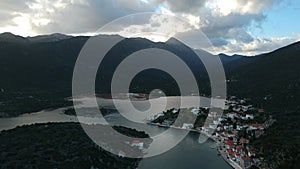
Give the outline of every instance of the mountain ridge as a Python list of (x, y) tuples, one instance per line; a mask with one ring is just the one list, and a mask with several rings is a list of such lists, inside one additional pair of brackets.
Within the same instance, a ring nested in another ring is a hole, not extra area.
[[(224, 54), (210, 56), (215, 57), (219, 56), (224, 66), (227, 79), (228, 95), (234, 95), (240, 98), (250, 98), (254, 105), (266, 110), (265, 114), (272, 115), (277, 120), (264, 136), (253, 143), (258, 153), (270, 166), (280, 168), (297, 168), (300, 164), (300, 150), (295, 148), (299, 143), (300, 113), (300, 66), (300, 41), (270, 52), (258, 55), (254, 57), (245, 57), (238, 55), (229, 56)], [(51, 40), (47, 42), (31, 42), (25, 38), (8, 33), (0, 34), (0, 117), (17, 116), (21, 114), (39, 111), (44, 109), (71, 106), (72, 104), (64, 99), (72, 95), (72, 76), (77, 57), (85, 43), (91, 37), (81, 36)], [(194, 50), (174, 39), (166, 43), (160, 42), (156, 43), (144, 38), (126, 38), (110, 49), (100, 66), (95, 84), (97, 93), (109, 93), (112, 76), (117, 66), (129, 55), (137, 51), (148, 48), (157, 48), (170, 51), (175, 54), (187, 64), (195, 76), (200, 92), (210, 96), (210, 85), (206, 70)], [(175, 80), (166, 73), (156, 70), (151, 70), (139, 73), (131, 82), (130, 92), (147, 93), (154, 89), (162, 89), (166, 95), (178, 95), (179, 91)], [(172, 61), (165, 64), (173, 66)], [(273, 152), (280, 152), (280, 156)], [(104, 35), (98, 35), (100, 39)]]

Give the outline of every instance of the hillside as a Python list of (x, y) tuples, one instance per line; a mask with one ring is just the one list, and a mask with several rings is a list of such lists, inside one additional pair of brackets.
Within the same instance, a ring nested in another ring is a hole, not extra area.
[(236, 95), (252, 98), (255, 103), (263, 108), (277, 120), (271, 128), (267, 131), (267, 135), (259, 139), (253, 144), (265, 159), (267, 165), (273, 168), (278, 167), (284, 169), (288, 168), (290, 169), (299, 168), (300, 154), (299, 146), (300, 140), (300, 123), (300, 103), (300, 69), (299, 65), (300, 61), (300, 43), (298, 42), (266, 54), (261, 55), (255, 62), (241, 67), (230, 73), (229, 77), (232, 81), (229, 85), (229, 92)]
[[(300, 140), (299, 136), (300, 106), (300, 66), (300, 41), (272, 52), (263, 54), (253, 57), (249, 57), (237, 55), (230, 56), (223, 54), (219, 55), (227, 75), (228, 95), (236, 95), (241, 98), (246, 97), (251, 98), (253, 103), (258, 107), (263, 108), (277, 120), (264, 137), (253, 144), (266, 160), (266, 164), (273, 167), (288, 168), (299, 168), (300, 155), (299, 146)], [(74, 37), (57, 34), (35, 37), (25, 38), (8, 33), (0, 34), (0, 113), (0, 117), (15, 116), (24, 113), (37, 111), (48, 108), (54, 108), (72, 104), (63, 98), (71, 96), (71, 83), (73, 70), (78, 54), (89, 37)], [(114, 70), (126, 57), (134, 52), (151, 47), (168, 50), (179, 56), (191, 69), (198, 81), (200, 92), (209, 94), (210, 90), (207, 74), (203, 65), (192, 49), (173, 38), (165, 43), (157, 43), (141, 38), (126, 38), (115, 46), (108, 52), (99, 69), (96, 81), (96, 93), (109, 93), (111, 80)], [(162, 71), (152, 69), (140, 73), (132, 81), (130, 91), (147, 93), (154, 89), (161, 88), (168, 95), (177, 95), (179, 91), (174, 79)], [(167, 66), (174, 66), (171, 59)]]

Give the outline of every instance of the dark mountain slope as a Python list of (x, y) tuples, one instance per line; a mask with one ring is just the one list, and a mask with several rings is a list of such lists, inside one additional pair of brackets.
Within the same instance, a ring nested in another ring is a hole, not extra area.
[(228, 73), (242, 66), (253, 62), (257, 60), (260, 56), (252, 56), (234, 55), (230, 56), (225, 54), (219, 54), (219, 56), (223, 64), (225, 71)]
[[(25, 38), (9, 34), (0, 35), (0, 92), (1, 90), (0, 101), (1, 115), (7, 115), (10, 113), (16, 114), (35, 111), (45, 108), (50, 108), (65, 105), (64, 98), (71, 96), (71, 84), (73, 69), (79, 53), (81, 49), (89, 37), (75, 37), (54, 41), (33, 42)], [(167, 50), (177, 55), (188, 64), (197, 79), (202, 79), (206, 76), (206, 72), (201, 62), (191, 49), (181, 43), (174, 44), (162, 43), (155, 43), (143, 38), (132, 38), (125, 39), (113, 47), (109, 52), (101, 64), (96, 81), (96, 88), (98, 93), (109, 93), (111, 79), (114, 71), (121, 61), (134, 52), (139, 50), (153, 47)], [(148, 70), (141, 73), (132, 81), (131, 92), (148, 92), (154, 89), (159, 88), (164, 89), (168, 95), (178, 94), (178, 89), (174, 79), (164, 72), (157, 70)], [(205, 86), (209, 86), (206, 82), (202, 81), (200, 85)], [(174, 66), (171, 59), (167, 66)], [(200, 88), (205, 91), (209, 89)]]
[(298, 42), (277, 50), (270, 53), (264, 54), (254, 62), (243, 66), (230, 73), (229, 78), (233, 80), (229, 83), (229, 92), (243, 97), (250, 97), (257, 105), (262, 107), (277, 120), (270, 129), (268, 129), (267, 134), (258, 140), (254, 141), (253, 145), (257, 150), (258, 153), (264, 157), (265, 163), (268, 167), (285, 169), (290, 168), (299, 168), (300, 154), (299, 146), (300, 140), (299, 136), (300, 134), (300, 82), (300, 42)]
[[(230, 92), (241, 95), (246, 96), (265, 98), (268, 100), (272, 99), (274, 101), (278, 100), (278, 104), (281, 106), (287, 106), (291, 103), (291, 106), (298, 106), (299, 100), (295, 97), (299, 95), (300, 75), (300, 69), (299, 65), (300, 61), (300, 42), (298, 42), (266, 54), (261, 55), (255, 62), (243, 66), (230, 73), (229, 78), (237, 81), (230, 84)], [(287, 102), (285, 101), (290, 100)]]

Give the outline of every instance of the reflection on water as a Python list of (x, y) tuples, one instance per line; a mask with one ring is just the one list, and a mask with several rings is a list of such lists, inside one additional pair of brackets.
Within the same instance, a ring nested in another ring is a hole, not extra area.
[[(218, 157), (216, 150), (210, 148), (210, 141), (208, 141), (203, 144), (199, 144), (198, 141), (199, 133), (189, 133), (187, 137), (179, 144), (169, 151), (163, 154), (157, 156), (144, 159), (142, 161), (140, 164), (139, 169), (207, 169), (232, 169), (219, 155)], [(69, 116), (62, 113), (65, 108), (49, 111), (43, 111), (36, 113), (30, 114), (26, 114), (18, 117), (12, 118), (0, 118), (0, 131), (14, 128), (18, 126), (31, 124), (35, 123), (58, 122), (78, 122), (78, 119), (74, 116)], [(150, 136), (156, 135), (166, 130), (165, 128), (139, 123), (134, 123), (124, 118), (118, 113), (113, 113), (105, 116), (105, 120), (103, 119), (96, 121), (101, 123), (106, 121), (112, 125), (121, 125), (127, 127), (132, 128), (149, 133)], [(166, 142), (172, 141), (172, 138), (176, 137), (176, 133), (181, 131), (175, 131), (170, 133), (167, 137)], [(82, 117), (86, 123), (96, 123), (95, 119), (87, 117)], [(170, 107), (174, 106), (176, 104), (176, 100), (171, 100), (173, 101)], [(164, 146), (164, 142), (162, 142), (162, 147)]]

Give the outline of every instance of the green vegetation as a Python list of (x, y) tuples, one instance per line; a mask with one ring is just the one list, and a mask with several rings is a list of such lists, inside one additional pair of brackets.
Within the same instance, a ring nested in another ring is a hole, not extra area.
[[(0, 135), (0, 168), (24, 168), (51, 169), (56, 168), (69, 169), (89, 169), (92, 167), (104, 169), (130, 169), (136, 168), (139, 161), (138, 159), (121, 158), (102, 149), (89, 139), (78, 123), (49, 123), (47, 124), (39, 124), (28, 126), (18, 127), (12, 130), (2, 131)], [(131, 136), (138, 137), (149, 137), (148, 135), (142, 132), (140, 133), (135, 130), (122, 127), (113, 127), (118, 130), (118, 131)]]
[[(101, 112), (103, 116), (113, 113), (117, 112), (116, 111), (115, 109), (103, 108), (104, 107), (100, 108), (100, 112)], [(93, 115), (95, 110), (93, 109), (95, 108), (86, 108), (82, 107), (84, 108), (77, 108), (81, 111), (84, 112), (84, 115), (89, 116), (89, 114)], [(64, 114), (69, 115), (75, 116), (76, 114), (76, 112), (74, 108), (72, 107), (64, 110)]]
[(68, 95), (66, 93), (66, 89), (48, 89), (30, 88), (28, 89), (24, 88), (23, 90), (19, 89), (0, 91), (0, 117), (11, 117), (20, 115), (20, 114), (36, 112), (46, 109), (53, 109), (62, 107), (71, 106), (73, 102), (65, 99)]

